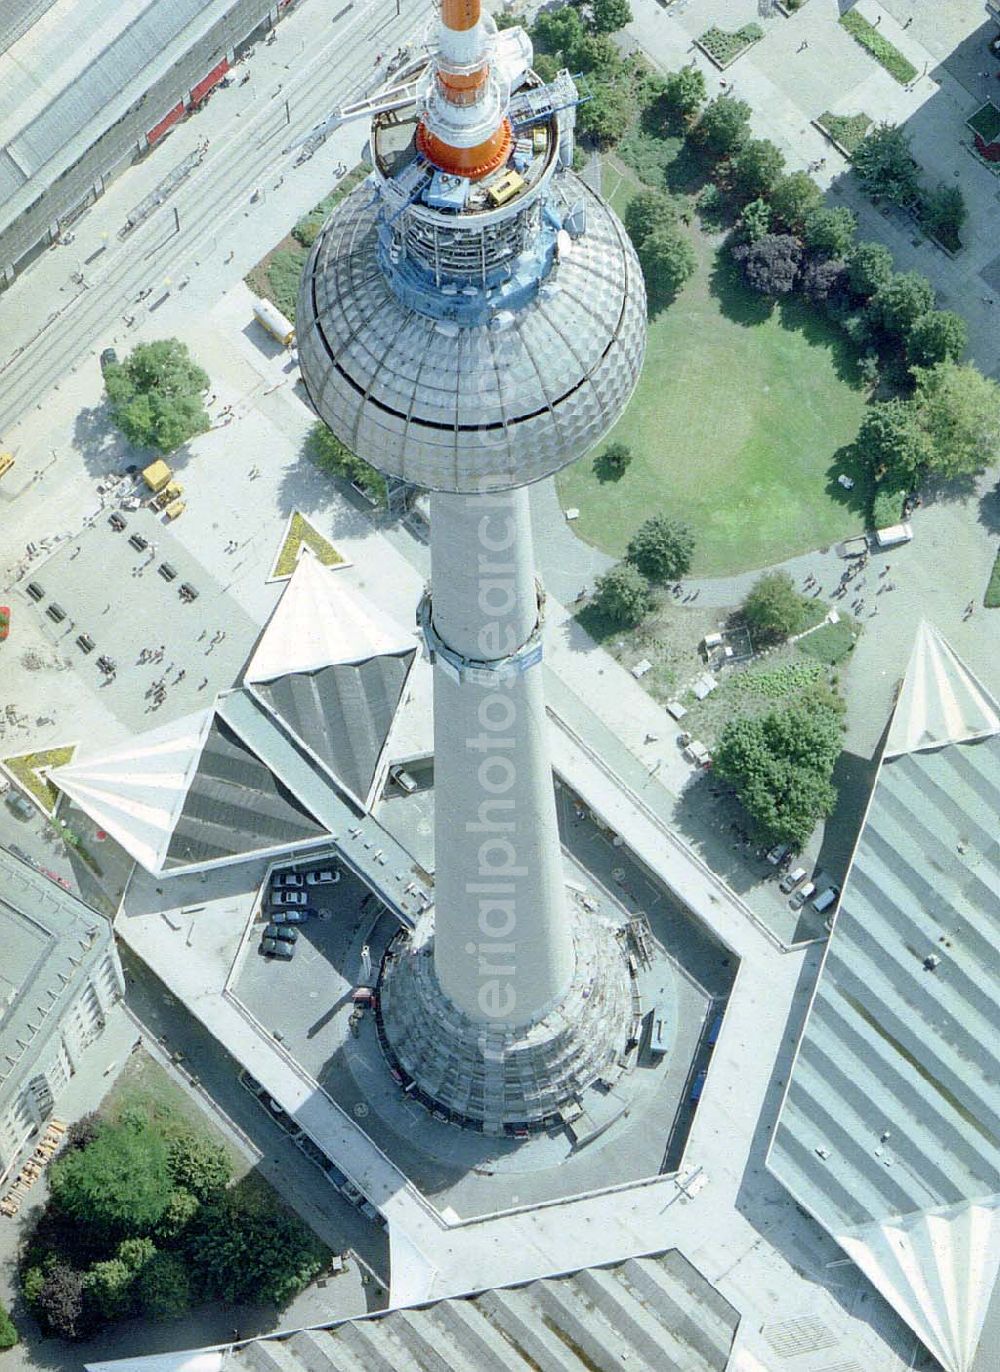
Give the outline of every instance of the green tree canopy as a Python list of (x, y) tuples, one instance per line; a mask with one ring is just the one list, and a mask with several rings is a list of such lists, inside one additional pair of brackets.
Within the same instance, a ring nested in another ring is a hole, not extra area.
[(230, 1304), (247, 1300), (284, 1305), (320, 1272), (330, 1254), (301, 1221), (273, 1203), (238, 1188), (227, 1191), (218, 1201), (202, 1207), (187, 1245), (194, 1273), (203, 1291)]
[(660, 226), (676, 226), (678, 216), (676, 204), (672, 196), (665, 191), (654, 188), (644, 187), (630, 199), (624, 213), (625, 226), (637, 249), (649, 235)]
[(171, 1190), (166, 1147), (160, 1135), (144, 1122), (131, 1120), (115, 1125), (106, 1125), (86, 1148), (68, 1152), (54, 1161), (49, 1171), (52, 1200), (59, 1212), (96, 1236), (125, 1236), (151, 1229), (164, 1214)]
[(639, 623), (652, 606), (653, 596), (645, 579), (634, 565), (622, 561), (596, 580), (593, 607), (611, 622), (626, 627), (631, 627)]
[(574, 50), (575, 65), (581, 71), (593, 77), (610, 81), (622, 71), (623, 63), (619, 48), (609, 35), (602, 33), (584, 35)]
[(137, 446), (169, 452), (209, 428), (209, 418), (204, 407), (203, 396), (209, 385), (208, 376), (191, 358), (186, 345), (174, 338), (138, 345), (123, 363), (110, 365), (105, 369), (104, 380), (113, 420), (129, 441)]
[(131, 1309), (134, 1272), (118, 1257), (94, 1263), (83, 1276), (83, 1293), (85, 1306), (89, 1315), (98, 1322), (102, 1323), (122, 1318)]
[(706, 97), (707, 91), (704, 74), (696, 67), (684, 67), (678, 70), (667, 73), (664, 82), (661, 102), (668, 113), (679, 115), (686, 120), (693, 118), (697, 113)]
[(774, 143), (766, 139), (748, 139), (739, 146), (731, 158), (728, 171), (729, 183), (734, 193), (742, 201), (771, 196), (772, 209), (774, 208), (772, 192), (779, 182), (785, 162), (784, 156)]
[(852, 211), (843, 206), (832, 209), (820, 206), (809, 213), (804, 222), (804, 242), (811, 251), (832, 258), (847, 259), (854, 245), (857, 222)]
[(19, 1339), (17, 1330), (6, 1309), (0, 1304), (0, 1351), (4, 1351), (16, 1345)]
[(531, 35), (535, 43), (542, 51), (564, 58), (567, 64), (575, 65), (572, 60), (586, 33), (578, 8), (567, 6), (560, 9), (541, 11), (531, 28)]
[(930, 454), (930, 445), (916, 406), (910, 399), (896, 398), (868, 405), (857, 439), (857, 449), (863, 462), (876, 481), (885, 481), (895, 489), (911, 489), (918, 484)]
[(856, 296), (870, 297), (891, 280), (894, 272), (894, 262), (890, 250), (882, 244), (874, 241), (863, 241), (855, 244), (847, 259), (850, 287)]
[(916, 320), (910, 331), (907, 343), (907, 353), (911, 364), (925, 367), (929, 367), (946, 360), (958, 361), (965, 349), (968, 339), (967, 325), (961, 316), (952, 311), (942, 310), (930, 310)]
[(758, 579), (742, 604), (743, 614), (757, 646), (782, 640), (801, 629), (805, 621), (806, 603), (797, 590), (790, 575), (783, 570), (764, 574)]
[(630, 125), (634, 112), (634, 103), (630, 91), (624, 82), (607, 82), (603, 83), (591, 83), (590, 98), (578, 107), (577, 124), (581, 132), (592, 137), (599, 146), (606, 148), (611, 146), (624, 136)]
[(158, 1252), (142, 1270), (136, 1279), (134, 1289), (134, 1297), (140, 1313), (148, 1319), (159, 1321), (176, 1318), (184, 1314), (191, 1304), (191, 1291), (186, 1262), (178, 1255), (171, 1252)]
[(321, 419), (312, 425), (306, 441), (306, 451), (310, 459), (320, 470), (361, 486), (377, 504), (384, 505), (387, 500), (387, 489), (384, 477), (376, 469), (354, 454), (338, 439)]
[(693, 135), (704, 147), (709, 154), (715, 158), (730, 157), (749, 139), (749, 120), (751, 109), (746, 102), (727, 95), (719, 95), (703, 109), (698, 123), (694, 126)]
[(918, 170), (911, 153), (909, 139), (903, 130), (894, 125), (883, 122), (874, 127), (859, 144), (852, 157), (853, 168), (861, 184), (869, 195), (884, 198), (895, 204), (906, 205), (916, 200), (919, 190)]
[(740, 214), (738, 224), (740, 233), (746, 242), (753, 244), (769, 233), (771, 229), (772, 215), (771, 207), (766, 199), (758, 198), (745, 205)]
[(788, 842), (800, 849), (808, 840), (818, 819), (831, 814), (837, 797), (830, 779), (842, 746), (840, 718), (834, 705), (815, 699), (755, 718), (738, 717), (726, 723), (714, 752), (714, 772), (733, 784), (743, 805), (755, 825), (769, 841)]
[(630, 447), (622, 442), (613, 442), (605, 447), (595, 461), (595, 466), (601, 475), (617, 478), (621, 476), (633, 460), (633, 453)]
[(168, 1145), (168, 1164), (174, 1188), (180, 1188), (189, 1192), (202, 1202), (215, 1197), (227, 1188), (232, 1176), (232, 1169), (224, 1148), (208, 1139), (188, 1131), (172, 1139)]
[(751, 244), (737, 244), (732, 250), (733, 257), (742, 267), (747, 283), (757, 292), (772, 297), (788, 294), (794, 287), (798, 278), (802, 255), (801, 245), (793, 235), (766, 234)]
[(799, 170), (780, 177), (770, 190), (769, 200), (774, 217), (783, 228), (794, 233), (801, 233), (810, 215), (822, 206), (822, 191), (806, 172)]
[(687, 573), (690, 568), (695, 540), (690, 528), (682, 522), (658, 513), (639, 526), (628, 545), (626, 560), (637, 568), (649, 581), (662, 583), (675, 580)]
[(591, 0), (590, 8), (592, 24), (596, 33), (609, 34), (617, 31), (632, 22), (633, 14), (628, 0)]
[(930, 368), (912, 368), (916, 386), (914, 399), (922, 425), (930, 441), (929, 468), (944, 477), (949, 478), (974, 474), (993, 464), (1000, 454), (1000, 385), (984, 376), (971, 364), (962, 365), (949, 360)]
[(967, 208), (959, 186), (942, 184), (925, 195), (920, 206), (922, 222), (927, 231), (948, 246), (957, 245), (959, 234), (967, 216)]
[(646, 236), (638, 248), (638, 254), (647, 286), (647, 293), (653, 305), (673, 296), (684, 282), (690, 278), (696, 268), (696, 259), (694, 249), (687, 234), (678, 227), (664, 224), (658, 227)]
[(872, 318), (888, 333), (905, 340), (916, 320), (934, 308), (934, 291), (928, 279), (919, 272), (895, 273), (888, 283), (880, 287), (870, 302), (869, 308)]

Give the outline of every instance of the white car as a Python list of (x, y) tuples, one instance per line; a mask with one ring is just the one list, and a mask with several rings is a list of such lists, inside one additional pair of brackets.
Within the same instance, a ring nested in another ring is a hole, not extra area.
[(305, 891), (294, 890), (276, 891), (272, 890), (268, 902), (273, 906), (305, 906), (308, 897)]
[(339, 870), (335, 869), (319, 869), (305, 873), (305, 882), (310, 886), (333, 884), (340, 880), (341, 874)]
[(277, 872), (272, 875), (271, 884), (274, 889), (289, 889), (302, 888), (304, 884), (304, 880), (302, 874), (297, 872)]

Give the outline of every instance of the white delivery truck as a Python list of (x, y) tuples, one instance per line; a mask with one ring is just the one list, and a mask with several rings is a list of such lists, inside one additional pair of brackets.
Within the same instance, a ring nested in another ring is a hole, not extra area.
[(908, 522), (904, 522), (875, 531), (875, 538), (876, 546), (880, 549), (888, 549), (902, 544), (911, 541), (913, 537), (912, 527)]
[(291, 347), (295, 341), (295, 327), (287, 318), (270, 300), (259, 298), (254, 301), (253, 312), (256, 319), (266, 331), (286, 348)]

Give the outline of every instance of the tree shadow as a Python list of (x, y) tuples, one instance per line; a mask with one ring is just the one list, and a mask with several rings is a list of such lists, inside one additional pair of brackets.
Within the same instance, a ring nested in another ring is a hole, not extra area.
[(761, 875), (755, 859), (759, 844), (752, 828), (752, 822), (730, 787), (710, 772), (699, 772), (685, 786), (675, 809), (674, 824), (688, 844), (737, 895), (744, 896), (760, 883)]
[(676, 194), (693, 195), (703, 188), (711, 179), (712, 164), (687, 137), (666, 169), (665, 178), (667, 188)]
[(811, 346), (826, 348), (831, 355), (838, 378), (855, 389), (861, 389), (864, 384), (859, 366), (860, 360), (859, 350), (840, 327), (826, 316), (821, 307), (811, 304), (797, 295), (782, 298), (778, 305), (782, 327), (801, 334)]
[(980, 496), (978, 520), (989, 533), (1000, 534), (1000, 482)]
[(773, 314), (774, 305), (773, 301), (750, 290), (744, 281), (738, 266), (731, 258), (726, 247), (722, 246), (717, 253), (709, 278), (710, 291), (719, 302), (722, 313), (733, 322), (752, 328), (764, 322)]
[(148, 455), (146, 450), (135, 449), (113, 423), (110, 404), (105, 396), (97, 405), (81, 409), (74, 420), (73, 447), (80, 453), (88, 474), (96, 477), (112, 472), (122, 472), (129, 464), (146, 465), (156, 455)]
[[(857, 444), (848, 444), (841, 447), (833, 454), (827, 472), (826, 494), (837, 503), (864, 519), (869, 511), (874, 492), (874, 483), (864, 463), (862, 454)], [(842, 474), (855, 482), (852, 488), (845, 488), (838, 479)]]

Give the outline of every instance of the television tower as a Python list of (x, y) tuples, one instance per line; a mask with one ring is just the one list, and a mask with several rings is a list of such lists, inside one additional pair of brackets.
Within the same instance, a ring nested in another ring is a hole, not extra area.
[(641, 270), (624, 228), (605, 202), (572, 172), (576, 90), (567, 71), (546, 85), (531, 71), (531, 43), (521, 28), (500, 32), (477, 0), (444, 0), (428, 49), (374, 98), (340, 110), (312, 136), (348, 118), (370, 116), (372, 175), (337, 207), (316, 241), (302, 280), (297, 317), (302, 380), (318, 413), (348, 448), (387, 475), (430, 491), (432, 579), (418, 614), (434, 669), (435, 883), (433, 908), (382, 966), (380, 1008), (382, 1041), (397, 1073), (430, 1106), (487, 1133), (518, 1133), (556, 1121), (595, 1083), (624, 1069), (638, 1006), (620, 938), (565, 884), (546, 731), (541, 659), (542, 593), (535, 578), (526, 487), (580, 457), (613, 425), (639, 378), (645, 342), (645, 296)]

